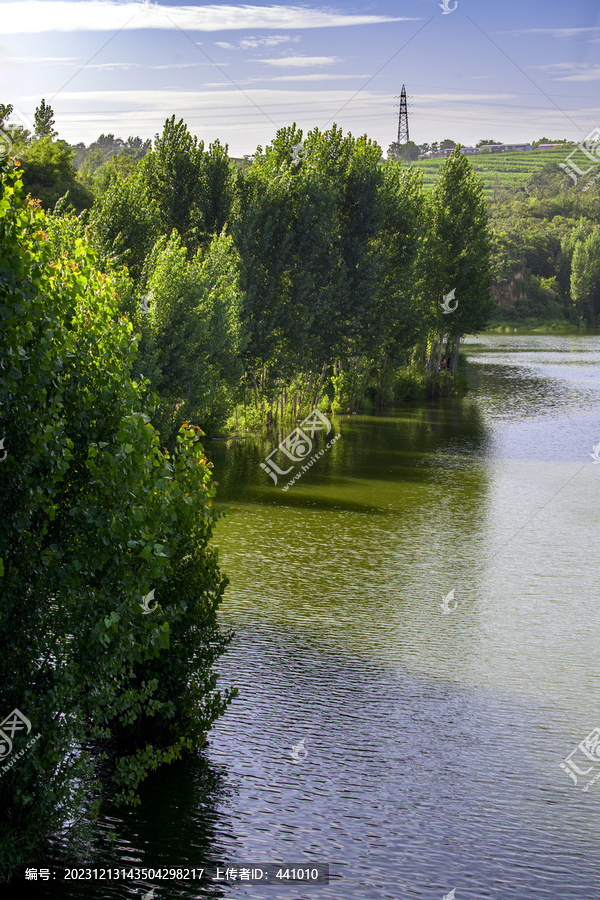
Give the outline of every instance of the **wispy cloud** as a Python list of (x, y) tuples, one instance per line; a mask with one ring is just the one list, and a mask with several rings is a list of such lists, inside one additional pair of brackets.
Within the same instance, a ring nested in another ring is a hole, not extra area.
[(347, 75), (328, 73), (304, 73), (306, 74), (286, 75), (282, 75), (271, 78), (261, 79), (261, 81), (284, 81), (288, 82), (299, 81), (322, 81), (345, 80), (350, 80), (357, 79), (362, 80), (370, 76), (363, 74)]
[(600, 80), (600, 65), (590, 65), (586, 63), (572, 62), (562, 62), (543, 65), (532, 66), (531, 68), (546, 71), (551, 78), (556, 81), (577, 82), (586, 82)]
[(291, 57), (259, 59), (255, 61), (268, 65), (280, 67), (304, 67), (325, 66), (334, 64), (340, 60), (336, 57), (318, 57), (296, 56)]
[(81, 57), (53, 57), (31, 56), (27, 57), (23, 56), (3, 56), (4, 61), (13, 62), (38, 63), (65, 63), (65, 64), (78, 61)]
[(300, 36), (282, 35), (271, 35), (273, 36), (257, 37), (251, 36), (240, 40), (236, 43), (224, 42), (215, 42), (216, 46), (228, 49), (239, 49), (244, 50), (255, 49), (263, 47), (273, 47), (292, 42), (300, 42)]
[(212, 64), (199, 61), (192, 63), (173, 63), (161, 65), (152, 65), (144, 63), (119, 62), (101, 63), (97, 64), (91, 63), (86, 66), (87, 69), (94, 69), (110, 71), (115, 70), (147, 69), (160, 70), (182, 69), (187, 68), (195, 68)]
[(115, 31), (124, 27), (128, 29), (173, 29), (171, 19), (182, 29), (190, 31), (209, 31), (272, 29), (281, 30), (366, 25), (405, 21), (421, 21), (415, 18), (364, 14), (349, 14), (327, 10), (317, 10), (299, 6), (272, 5), (262, 7), (249, 5), (157, 6), (145, 11), (141, 2), (117, 2), (113, 0), (6, 0), (2, 4), (2, 17), (1, 28), (2, 34), (87, 31)]
[(530, 34), (541, 34), (559, 38), (566, 38), (581, 37), (587, 35), (594, 37), (600, 33), (600, 26), (590, 26), (586, 27), (556, 28), (536, 28), (513, 30), (505, 31), (499, 33), (515, 36)]

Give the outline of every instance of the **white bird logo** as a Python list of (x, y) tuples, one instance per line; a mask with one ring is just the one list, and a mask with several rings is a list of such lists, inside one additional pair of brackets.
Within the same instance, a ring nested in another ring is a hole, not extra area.
[(154, 896), (155, 896), (154, 892), (154, 888), (153, 888), (144, 896), (143, 900), (153, 900)]
[(443, 301), (440, 305), (442, 308), (444, 314), (450, 313), (456, 310), (458, 304), (458, 300), (455, 300), (454, 306), (450, 306), (450, 301), (455, 299), (455, 295), (456, 289), (454, 289), (447, 294), (443, 296)]
[(303, 157), (304, 146), (303, 142), (298, 142), (292, 149), (292, 161), (294, 165), (298, 165), (302, 161)]
[(153, 290), (142, 296), (140, 303), (140, 308), (143, 313), (148, 313), (150, 310), (149, 304), (152, 299), (154, 294)]
[(154, 595), (155, 591), (154, 589), (144, 597), (143, 601), (140, 605), (144, 614), (152, 613), (157, 607), (157, 603), (155, 602), (154, 606), (150, 608), (150, 602), (154, 599)]
[[(589, 454), (592, 458), (595, 464), (600, 462), (600, 441), (597, 445), (593, 445), (593, 451), (595, 452)], [(0, 448), (2, 447), (2, 443), (0, 440)]]
[(158, 3), (157, 2), (151, 3), (150, 0), (143, 0), (143, 5), (145, 13), (146, 12), (157, 7)]
[(4, 450), (4, 455), (0, 458), (0, 462), (4, 461), (5, 460), (7, 456), (7, 452), (4, 448), (4, 438), (0, 440), (0, 450)]
[[(444, 615), (456, 609), (458, 605), (454, 598), (455, 592), (453, 588), (443, 599), (443, 601), (440, 605)], [(449, 605), (454, 601), (454, 606)]]
[(443, 896), (443, 900), (455, 900), (455, 890), (457, 889), (452, 889), (448, 894)]
[(12, 149), (12, 142), (9, 136), (0, 128), (0, 158), (3, 158), (4, 156), (8, 157)]
[(292, 755), (295, 761), (301, 761), (305, 759), (307, 755), (307, 752), (304, 746), (305, 739), (302, 739), (298, 744), (293, 747)]
[(450, 14), (456, 10), (458, 4), (458, 0), (455, 0), (455, 7), (450, 8), (448, 4), (448, 0), (444, 0), (444, 2), (439, 4), (440, 8), (443, 10), (443, 14)]

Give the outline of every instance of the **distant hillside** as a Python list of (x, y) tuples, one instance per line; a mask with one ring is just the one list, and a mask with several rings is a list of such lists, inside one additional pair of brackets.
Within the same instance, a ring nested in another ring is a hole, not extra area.
[[(576, 145), (571, 143), (552, 149), (508, 153), (478, 154), (468, 157), (471, 168), (482, 177), (486, 196), (493, 196), (494, 190), (504, 187), (513, 187), (525, 183), (530, 175), (541, 169), (549, 162), (562, 163)], [(423, 170), (425, 188), (433, 186), (437, 177), (438, 169), (445, 162), (444, 158), (418, 160), (409, 164)]]

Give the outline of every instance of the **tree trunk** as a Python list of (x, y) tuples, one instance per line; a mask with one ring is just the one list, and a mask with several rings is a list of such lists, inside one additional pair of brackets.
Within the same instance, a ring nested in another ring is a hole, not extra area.
[[(379, 407), (383, 409), (383, 391), (384, 385), (385, 375), (389, 354), (389, 348), (386, 348), (384, 357), (383, 364), (380, 376), (379, 389)], [(363, 397), (364, 395), (364, 389), (363, 391)]]
[(326, 375), (327, 367), (327, 363), (325, 362), (322, 369), (321, 375), (314, 399), (313, 405), (313, 409), (317, 408), (319, 403), (322, 386)]
[(443, 349), (444, 333), (442, 332), (440, 336), (439, 346), (436, 351), (436, 369), (435, 367), (436, 374), (439, 373), (441, 365), (442, 349)]
[(458, 362), (458, 358), (460, 341), (460, 336), (457, 336), (456, 341), (452, 363), (452, 377), (456, 376)]

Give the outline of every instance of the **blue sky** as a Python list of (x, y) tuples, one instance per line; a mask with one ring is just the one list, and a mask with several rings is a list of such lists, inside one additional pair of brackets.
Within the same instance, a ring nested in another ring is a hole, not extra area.
[(397, 96), (405, 82), (409, 96), (410, 138), (420, 144), (448, 137), (467, 145), (487, 137), (506, 142), (562, 137), (579, 141), (600, 124), (600, 2), (587, 0), (445, 0), (452, 12), (444, 14), (439, 0), (364, 0), (297, 4), (213, 2), (209, 3), (145, 0), (0, 0), (0, 102), (12, 102), (24, 120), (30, 120), (42, 96), (53, 106), (59, 136), (71, 142), (92, 142), (101, 132), (153, 138), (170, 114), (183, 119), (206, 144), (217, 138), (229, 145), (231, 155), (241, 156), (270, 141), (278, 128), (295, 122), (305, 130), (337, 124), (356, 135), (366, 133), (386, 150), (397, 134)]

